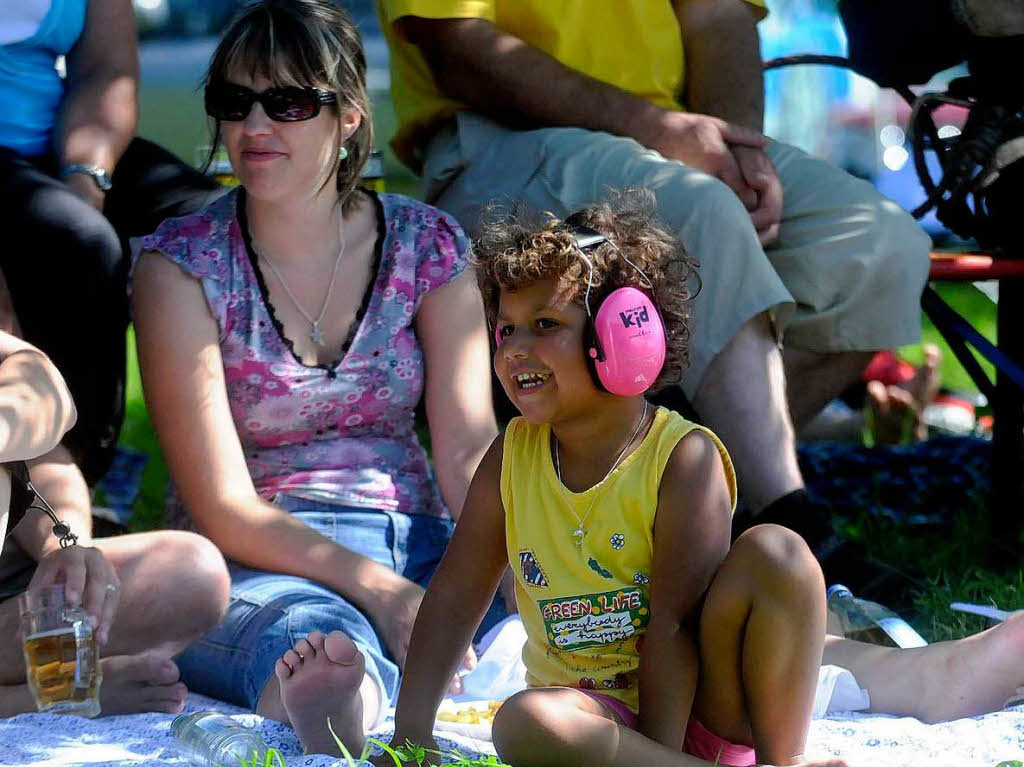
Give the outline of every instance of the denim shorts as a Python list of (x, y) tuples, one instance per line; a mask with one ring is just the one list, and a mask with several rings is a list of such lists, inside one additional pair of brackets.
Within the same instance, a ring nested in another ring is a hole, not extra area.
[[(351, 638), (365, 658), (366, 673), (377, 683), (387, 701), (396, 699), (400, 672), (369, 618), (357, 607), (327, 587), (301, 577), (250, 569), (233, 562), (228, 564), (232, 581), (231, 600), (227, 613), (219, 625), (195, 642), (177, 659), (182, 679), (190, 690), (254, 710), (263, 689), (282, 655), (313, 630), (340, 630)], [(280, 494), (275, 504), (344, 547), (380, 563), (425, 588), (438, 565), (454, 528), (453, 521), (429, 516), (343, 506)], [(500, 599), (495, 600), (482, 622), (478, 636), (505, 617)]]

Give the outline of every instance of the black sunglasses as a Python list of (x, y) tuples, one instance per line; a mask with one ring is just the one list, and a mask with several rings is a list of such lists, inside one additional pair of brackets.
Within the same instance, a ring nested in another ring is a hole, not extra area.
[(269, 88), (260, 92), (235, 84), (222, 82), (207, 85), (204, 96), (205, 108), (209, 116), (221, 121), (242, 121), (247, 117), (254, 103), (259, 102), (267, 116), (272, 120), (280, 122), (292, 122), (309, 120), (320, 114), (321, 104), (332, 104), (337, 102), (336, 94), (311, 87), (286, 86)]

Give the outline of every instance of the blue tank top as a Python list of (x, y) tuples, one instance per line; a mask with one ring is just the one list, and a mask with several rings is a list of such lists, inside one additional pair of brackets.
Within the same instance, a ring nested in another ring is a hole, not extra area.
[(25, 156), (39, 155), (51, 150), (52, 138), (64, 92), (64, 83), (55, 68), (58, 56), (67, 54), (83, 33), (88, 0), (52, 0), (50, 8), (35, 34), (25, 40), (0, 46), (0, 146), (10, 148)]

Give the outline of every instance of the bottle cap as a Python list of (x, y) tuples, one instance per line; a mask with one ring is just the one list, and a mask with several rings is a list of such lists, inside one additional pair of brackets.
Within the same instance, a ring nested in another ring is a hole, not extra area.
[(191, 722), (197, 718), (196, 713), (183, 713), (176, 716), (172, 722), (170, 728), (171, 737), (180, 738), (182, 732)]
[(832, 596), (837, 594), (842, 595), (848, 595), (852, 596), (852, 592), (845, 586), (841, 584), (834, 584), (827, 589), (826, 596), (827, 600), (832, 598)]

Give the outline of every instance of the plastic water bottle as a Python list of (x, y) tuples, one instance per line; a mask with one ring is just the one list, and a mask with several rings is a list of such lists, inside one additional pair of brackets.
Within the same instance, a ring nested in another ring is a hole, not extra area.
[(205, 767), (240, 767), (240, 763), (246, 765), (263, 765), (268, 747), (256, 730), (243, 726), (226, 715), (213, 711), (201, 711), (196, 713), (179, 715), (171, 722), (170, 733), (189, 754), (194, 762)]
[(827, 604), (830, 621), (837, 619), (846, 638), (874, 644), (905, 648), (926, 646), (927, 642), (905, 621), (891, 610), (875, 602), (854, 597), (850, 590), (839, 583), (830, 587), (827, 592)]

